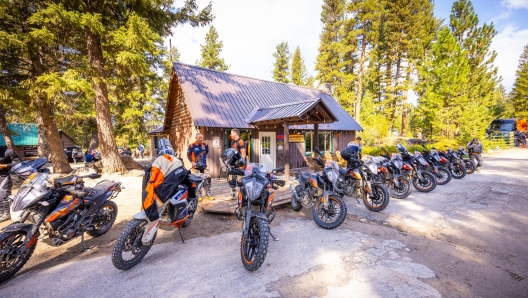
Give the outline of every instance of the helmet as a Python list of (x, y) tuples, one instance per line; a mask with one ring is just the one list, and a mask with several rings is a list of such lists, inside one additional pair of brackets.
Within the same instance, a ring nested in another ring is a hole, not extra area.
[(175, 155), (174, 149), (173, 148), (168, 139), (164, 138), (163, 138), (159, 140), (158, 145), (158, 156), (165, 155), (163, 154)]
[(236, 149), (232, 148), (227, 148), (222, 155), (222, 159), (227, 166), (236, 167), (240, 167), (244, 165), (244, 163), (243, 159), (241, 155)]
[(341, 152), (341, 157), (346, 160), (348, 160), (352, 158), (358, 158), (359, 149), (359, 145), (354, 143), (353, 143), (349, 145)]
[(199, 161), (195, 164), (194, 168), (198, 170), (205, 170), (207, 166), (206, 164), (200, 161)]
[(396, 146), (397, 150), (401, 153), (403, 153), (407, 152), (407, 149), (400, 143), (399, 142)]

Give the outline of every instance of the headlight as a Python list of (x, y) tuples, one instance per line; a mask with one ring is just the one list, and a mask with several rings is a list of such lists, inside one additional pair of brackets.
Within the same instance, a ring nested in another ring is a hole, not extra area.
[(376, 165), (373, 163), (368, 163), (367, 166), (370, 171), (374, 174), (377, 174), (378, 173), (378, 169)]
[(23, 183), (16, 196), (14, 197), (12, 205), (11, 210), (16, 211), (23, 210), (42, 198), (47, 192), (46, 182), (47, 174), (41, 173), (35, 173), (32, 175)]
[(263, 190), (264, 186), (263, 184), (256, 181), (256, 179), (252, 179), (245, 183), (244, 184), (245, 189), (247, 195), (250, 200), (254, 200), (259, 197), (262, 190)]
[(325, 170), (327, 176), (331, 183), (335, 184), (337, 180), (338, 176), (338, 172), (332, 168)]

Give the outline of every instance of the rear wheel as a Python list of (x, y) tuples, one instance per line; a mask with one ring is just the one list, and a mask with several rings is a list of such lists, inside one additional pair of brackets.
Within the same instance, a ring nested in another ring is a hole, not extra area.
[(388, 189), (390, 196), (395, 198), (398, 199), (403, 199), (409, 196), (412, 190), (411, 186), (411, 182), (405, 177), (399, 177), (398, 179), (399, 185), (397, 186), (392, 180), (390, 184), (389, 183)]
[(469, 160), (464, 160), (464, 162), (466, 169), (466, 174), (473, 174), (475, 172), (476, 168), (475, 163), (473, 161)]
[(423, 178), (423, 180), (418, 179), (416, 176), (412, 178), (413, 185), (418, 191), (423, 192), (429, 192), (435, 189), (435, 188), (437, 184), (435, 176), (431, 173), (424, 170), (421, 174)]
[(148, 222), (146, 220), (134, 219), (128, 223), (124, 230), (120, 234), (113, 249), (112, 256), (113, 265), (118, 269), (123, 270), (127, 270), (138, 264), (146, 255), (150, 249), (155, 239), (156, 233), (147, 245), (143, 245), (142, 240), (143, 233), (144, 233)]
[(117, 216), (118, 209), (116, 204), (112, 201), (107, 201), (98, 209), (96, 218), (93, 221), (94, 225), (92, 230), (87, 231), (88, 234), (94, 237), (98, 237), (103, 235), (111, 228), (115, 221)]
[(437, 178), (437, 184), (440, 185), (444, 185), (450, 182), (452, 178), (452, 174), (451, 173), (447, 168), (439, 166), (437, 169), (438, 169), (438, 172), (436, 176)]
[[(298, 202), (294, 194), (292, 194), (291, 201), (291, 206), (294, 211), (300, 211), (303, 207), (300, 202)], [(300, 187), (299, 185), (295, 187), (295, 191), (299, 194), (302, 192), (301, 185)]]
[(342, 224), (345, 220), (347, 211), (346, 206), (342, 198), (335, 196), (329, 196), (327, 207), (322, 201), (323, 197), (320, 198), (313, 207), (312, 212), (313, 217), (316, 224), (325, 229), (332, 229), (336, 228)]
[(36, 238), (30, 247), (26, 248), (23, 252), (19, 254), (18, 251), (22, 246), (28, 234), (22, 231), (16, 231), (14, 232), (0, 233), (0, 283), (3, 283), (9, 279), (21, 269), (30, 258), (36, 247)]
[(241, 257), (243, 265), (247, 271), (255, 271), (261, 267), (266, 257), (269, 239), (269, 227), (267, 223), (264, 219), (253, 217), (250, 221), (247, 240), (243, 236), (241, 239)]
[(458, 162), (454, 162), (456, 163), (453, 163), (453, 167), (451, 171), (452, 173), (452, 177), (455, 179), (461, 179), (465, 177), (466, 175), (466, 166)]
[(366, 207), (371, 211), (378, 212), (384, 210), (388, 206), (389, 200), (389, 194), (387, 189), (384, 185), (378, 184), (373, 184), (371, 193), (365, 193), (363, 196), (363, 201)]

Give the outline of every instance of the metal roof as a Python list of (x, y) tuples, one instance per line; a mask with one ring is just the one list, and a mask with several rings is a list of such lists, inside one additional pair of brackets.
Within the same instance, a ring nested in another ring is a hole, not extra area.
[[(12, 133), (11, 136), (15, 146), (38, 146), (38, 126), (35, 124), (8, 124), (8, 127)], [(0, 146), (7, 146), (4, 139), (4, 135), (0, 134)]]
[[(262, 80), (203, 68), (176, 62), (172, 65), (178, 81), (182, 89), (186, 103), (189, 108), (192, 119), (195, 126), (235, 128), (253, 128), (251, 124), (246, 121), (256, 107), (271, 107), (288, 104), (305, 102), (316, 99), (321, 99), (338, 121), (333, 123), (320, 125), (320, 130), (340, 130), (344, 131), (363, 130), (359, 124), (329, 95), (319, 90), (294, 85)], [(165, 129), (171, 126), (170, 119), (166, 118)], [(313, 129), (313, 125), (303, 125), (303, 129)], [(296, 129), (301, 126), (289, 126)], [(286, 105), (283, 110), (288, 110)]]
[(147, 135), (163, 134), (164, 130), (164, 126), (162, 125), (157, 128), (147, 133)]
[[(308, 121), (311, 123), (333, 122), (338, 120), (337, 119), (320, 98), (305, 101), (290, 103), (261, 108), (257, 107), (252, 111), (246, 120), (246, 122), (251, 124), (268, 123), (272, 122), (277, 123), (287, 121), (291, 124), (305, 123)], [(322, 113), (318, 113), (320, 109)]]

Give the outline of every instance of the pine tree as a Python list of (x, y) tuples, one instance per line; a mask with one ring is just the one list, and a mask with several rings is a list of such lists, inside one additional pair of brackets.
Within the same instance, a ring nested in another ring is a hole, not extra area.
[(519, 59), (518, 67), (516, 73), (516, 77), (513, 88), (511, 94), (511, 99), (513, 104), (514, 114), (517, 117), (521, 118), (528, 119), (528, 43), (524, 48), (524, 49)]
[(201, 45), (201, 59), (196, 62), (196, 65), (207, 68), (219, 71), (225, 71), (229, 69), (229, 65), (226, 64), (224, 59), (219, 57), (221, 50), (222, 52), (223, 42), (218, 40), (219, 36), (214, 26), (211, 26), (209, 31), (206, 35), (205, 40), (205, 45)]
[(316, 61), (317, 78), (321, 84), (329, 83), (332, 84), (336, 84), (339, 72), (338, 65), (340, 62), (340, 52), (339, 45), (341, 41), (343, 32), (343, 23), (345, 18), (346, 0), (324, 0), (320, 19), (323, 24), (323, 32), (321, 33), (319, 51)]
[(288, 42), (282, 42), (276, 46), (276, 52), (272, 54), (275, 59), (273, 72), (272, 70), (273, 79), (278, 82), (288, 83), (291, 81), (289, 80), (290, 74), (289, 67), (289, 63), (291, 56), (289, 51)]
[[(119, 115), (118, 133), (122, 122), (126, 128), (120, 132), (133, 132), (136, 138), (144, 138), (145, 125), (144, 117), (150, 105), (149, 100), (156, 101), (156, 97), (162, 96), (159, 92), (159, 77), (156, 73), (156, 68), (162, 64), (162, 50), (161, 38), (170, 34), (171, 27), (178, 24), (190, 23), (193, 27), (207, 25), (212, 20), (211, 5), (200, 11), (194, 0), (186, 0), (182, 9), (172, 9), (172, 1), (140, 3), (130, 3), (95, 0), (75, 0), (49, 4), (45, 9), (37, 11), (34, 22), (40, 26), (38, 34), (50, 38), (62, 35), (61, 29), (70, 28), (74, 31), (66, 39), (68, 52), (88, 54), (78, 61), (85, 67), (78, 68), (84, 73), (79, 78), (88, 78), (93, 91), (97, 126), (97, 138), (101, 147), (104, 172), (125, 172), (124, 165), (117, 151), (115, 127), (111, 115)], [(124, 95), (123, 105), (115, 107), (116, 111), (112, 113), (114, 106), (120, 103)], [(127, 127), (129, 119), (135, 119), (133, 125)], [(111, 100), (114, 104), (110, 107)]]
[(307, 70), (303, 59), (301, 55), (300, 49), (297, 45), (297, 47), (293, 55), (293, 56), (291, 64), (291, 81), (296, 85), (301, 86), (305, 86), (307, 81)]
[(470, 80), (472, 84), (468, 86), (467, 95), (471, 102), (477, 104), (485, 115), (468, 116), (478, 118), (482, 117), (482, 126), (477, 130), (481, 136), (486, 126), (492, 119), (490, 109), (496, 104), (494, 94), (497, 84), (500, 80), (497, 76), (498, 69), (493, 64), (497, 54), (490, 49), (492, 40), (497, 33), (493, 24), (484, 24), (479, 27), (479, 21), (478, 17), (474, 11), (471, 1), (467, 0), (460, 0), (453, 3), (450, 18), (450, 28), (457, 41), (464, 51), (469, 63), (470, 71)]

